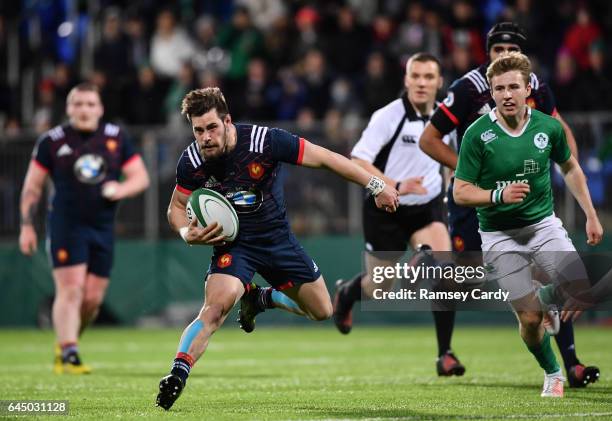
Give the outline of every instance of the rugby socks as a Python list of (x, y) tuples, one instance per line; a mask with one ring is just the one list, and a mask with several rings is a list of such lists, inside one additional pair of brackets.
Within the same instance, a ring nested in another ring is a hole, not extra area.
[(271, 287), (266, 288), (261, 288), (260, 294), (258, 298), (258, 304), (263, 309), (279, 308), (298, 315), (306, 315), (296, 302), (281, 292)]
[(77, 342), (65, 342), (67, 343), (60, 344), (62, 361), (65, 362), (69, 361), (70, 357), (74, 355), (78, 355), (78, 346)]
[(190, 372), (192, 367), (195, 362), (191, 356), (186, 353), (178, 352), (175, 358), (171, 369), (171, 373), (179, 377), (182, 381), (185, 386)]
[(568, 372), (572, 366), (580, 364), (576, 354), (574, 340), (574, 336), (573, 325), (571, 321), (563, 322), (562, 320), (560, 324), (560, 329), (555, 338), (558, 347), (561, 354), (566, 372)]
[(435, 324), (438, 347), (438, 357), (442, 356), (451, 350), (451, 341), (455, 320), (455, 311), (438, 311), (434, 310), (432, 312)]
[(186, 384), (187, 378), (193, 365), (194, 365), (195, 361), (192, 356), (188, 354), (189, 349), (193, 341), (205, 325), (203, 323), (200, 319), (195, 319), (184, 331), (179, 344), (177, 353), (172, 365), (171, 373), (178, 376), (182, 380), (184, 385)]
[(560, 368), (550, 343), (550, 335), (546, 332), (544, 332), (543, 340), (539, 345), (533, 346), (527, 346), (529, 350), (534, 356), (538, 362), (541, 367), (545, 370), (546, 374), (552, 374), (558, 372)]

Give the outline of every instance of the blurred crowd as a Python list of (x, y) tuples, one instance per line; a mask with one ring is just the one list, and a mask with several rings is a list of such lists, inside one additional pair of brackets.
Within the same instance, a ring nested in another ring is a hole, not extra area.
[(306, 130), (322, 119), (332, 132), (352, 131), (356, 121), (368, 117), (372, 112), (398, 96), (402, 88), (402, 71), (407, 57), (418, 51), (428, 51), (442, 58), (446, 84), (487, 60), (484, 45), (486, 32), (496, 21), (509, 20), (519, 23), (528, 34), (528, 52), (541, 76), (551, 84), (561, 111), (612, 110), (612, 89), (609, 48), (612, 31), (612, 6), (608, 1), (460, 0), (415, 1), (397, 0), (294, 1), (272, 0), (184, 0), (179, 2), (53, 0), (4, 2), (0, 7), (0, 133), (16, 133), (23, 127), (41, 132), (64, 120), (64, 101), (69, 88), (82, 79), (99, 84), (106, 109), (106, 118), (130, 125), (172, 125), (180, 122), (179, 105), (184, 94), (193, 88), (217, 85), (223, 88), (235, 121), (293, 121)]

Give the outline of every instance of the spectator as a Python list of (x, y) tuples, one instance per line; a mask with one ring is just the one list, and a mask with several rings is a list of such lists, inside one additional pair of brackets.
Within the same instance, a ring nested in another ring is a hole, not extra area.
[(306, 89), (307, 95), (306, 105), (315, 113), (316, 118), (321, 119), (325, 114), (329, 106), (330, 100), (330, 90), (332, 79), (328, 71), (325, 58), (321, 51), (313, 48), (307, 52), (302, 62), (302, 82)]
[(254, 58), (249, 61), (247, 75), (246, 79), (235, 85), (233, 89), (227, 91), (228, 103), (231, 104), (232, 115), (235, 120), (266, 121), (270, 121), (274, 119), (274, 110), (270, 98), (271, 96), (266, 64), (264, 60), (260, 58)]
[(128, 123), (136, 125), (153, 125), (164, 124), (166, 120), (163, 108), (159, 106), (163, 101), (164, 97), (164, 93), (157, 81), (154, 73), (151, 67), (147, 66), (143, 66), (138, 72), (137, 80), (130, 89), (129, 102), (130, 104), (128, 112)]
[(399, 76), (388, 70), (385, 57), (380, 51), (375, 51), (368, 56), (366, 67), (366, 74), (363, 83), (362, 91), (364, 106), (363, 116), (369, 116), (375, 111), (382, 107), (398, 96), (401, 86), (393, 81), (399, 80)]
[(235, 12), (230, 23), (221, 28), (218, 38), (219, 46), (226, 50), (230, 56), (230, 66), (225, 76), (231, 81), (235, 81), (246, 77), (248, 63), (251, 58), (260, 54), (263, 52), (263, 39), (261, 34), (252, 24), (251, 18), (247, 9), (243, 7), (238, 7)]
[(590, 53), (592, 45), (602, 37), (601, 30), (598, 24), (592, 21), (592, 17), (586, 7), (582, 6), (577, 12), (576, 17), (576, 23), (570, 27), (565, 36), (564, 45), (568, 50), (576, 62), (580, 70), (587, 70), (590, 66)]
[(170, 10), (164, 10), (158, 14), (156, 30), (151, 42), (151, 65), (155, 72), (160, 76), (168, 78), (175, 78), (179, 77), (184, 61), (188, 60), (192, 57), (194, 50), (192, 42), (184, 30), (176, 25), (175, 16)]
[(337, 16), (336, 27), (326, 44), (326, 57), (331, 66), (333, 71), (350, 78), (354, 78), (362, 72), (364, 63), (364, 52), (367, 52), (370, 46), (368, 34), (356, 21), (353, 10), (349, 6), (345, 6), (338, 9)]
[(555, 73), (551, 87), (554, 94), (558, 110), (562, 112), (567, 111), (574, 111), (578, 108), (577, 94), (576, 65), (570, 53), (565, 49), (561, 49), (557, 56), (557, 60), (555, 69)]
[(609, 76), (610, 72), (605, 67), (604, 54), (603, 50), (604, 48), (603, 43), (599, 42), (591, 45), (589, 56), (589, 67), (586, 71), (582, 72), (578, 79), (578, 85), (577, 90), (572, 92), (577, 92), (580, 103), (579, 109), (582, 111), (612, 110), (612, 82)]
[(470, 2), (466, 0), (458, 0), (453, 3), (452, 8), (452, 14), (449, 22), (443, 28), (443, 36), (445, 51), (451, 55), (455, 48), (460, 47), (466, 48), (470, 53), (470, 60), (478, 65), (484, 63), (486, 59), (486, 55), (483, 47), (484, 43), (481, 37), (481, 25)]

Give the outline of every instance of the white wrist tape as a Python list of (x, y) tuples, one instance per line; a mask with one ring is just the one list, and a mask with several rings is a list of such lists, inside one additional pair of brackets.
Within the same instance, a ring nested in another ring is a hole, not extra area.
[(368, 191), (374, 196), (376, 196), (382, 192), (384, 190), (385, 186), (385, 182), (380, 178), (376, 176), (372, 176), (369, 181), (367, 185), (365, 186)]
[(186, 236), (189, 229), (188, 227), (181, 227), (179, 230), (179, 234), (183, 240), (187, 243), (187, 241)]

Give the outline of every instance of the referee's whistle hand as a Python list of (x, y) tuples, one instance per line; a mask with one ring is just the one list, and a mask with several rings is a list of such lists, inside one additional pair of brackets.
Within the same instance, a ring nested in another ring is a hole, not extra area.
[(423, 186), (424, 176), (420, 176), (418, 177), (411, 177), (401, 181), (399, 185), (399, 195), (415, 194), (420, 195), (424, 195), (428, 193), (427, 189)]

